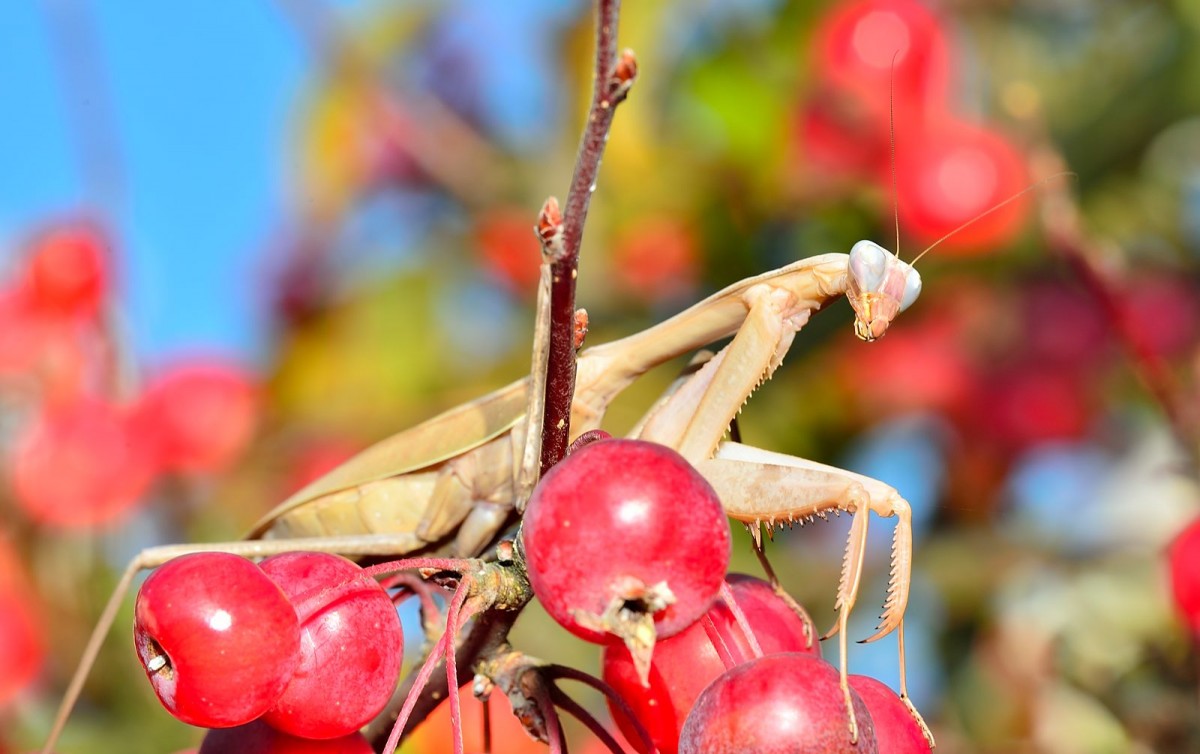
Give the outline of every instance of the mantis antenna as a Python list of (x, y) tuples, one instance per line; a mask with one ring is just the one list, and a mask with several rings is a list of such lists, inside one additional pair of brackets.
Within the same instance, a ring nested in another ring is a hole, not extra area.
[(898, 189), (895, 140), (894, 93), (894, 72), (895, 62), (900, 52), (898, 48), (893, 54), (889, 72), (889, 138), (892, 186), (893, 191), (892, 198), (896, 239), (895, 254), (897, 259), (900, 260), (900, 227), (898, 209)]
[[(892, 198), (896, 240), (895, 257), (900, 260), (900, 242), (901, 238), (898, 208), (898, 187), (896, 157), (894, 98), (894, 73), (895, 63), (900, 51), (896, 50), (893, 54), (889, 72), (889, 140), (892, 187), (893, 191)], [(1027, 193), (1056, 178), (1069, 176), (1078, 177), (1075, 173), (1068, 171), (1060, 171), (1040, 179), (961, 224), (935, 241), (918, 254), (909, 264), (912, 266), (935, 247), (984, 217), (1015, 201)]]
[(917, 261), (934, 248), (946, 240), (979, 220), (1013, 202), (1029, 192), (1054, 179), (1068, 176), (1077, 178), (1077, 174), (1070, 171), (1061, 171), (1042, 178), (1029, 185), (1021, 190), (973, 217), (947, 233), (932, 243), (915, 257), (909, 265), (915, 265)]

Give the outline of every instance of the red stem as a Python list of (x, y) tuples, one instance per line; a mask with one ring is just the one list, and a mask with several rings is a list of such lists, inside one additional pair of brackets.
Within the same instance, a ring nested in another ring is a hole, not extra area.
[(627, 90), (627, 86), (614, 85), (614, 73), (617, 69), (616, 36), (620, 0), (598, 0), (596, 7), (596, 49), (592, 100), (563, 214), (563, 257), (552, 264), (550, 345), (547, 372), (541, 465), (542, 475), (566, 455), (570, 434), (570, 413), (575, 381), (575, 296), (578, 261), (583, 231), (601, 160), (616, 106)]

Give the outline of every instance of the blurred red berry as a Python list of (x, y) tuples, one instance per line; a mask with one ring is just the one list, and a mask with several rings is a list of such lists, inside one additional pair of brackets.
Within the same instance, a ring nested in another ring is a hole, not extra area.
[(1194, 635), (1200, 640), (1200, 518), (1197, 518), (1179, 533), (1168, 547), (1167, 558), (1173, 596), (1178, 611)]
[(1084, 382), (1076, 371), (1042, 364), (1023, 363), (995, 371), (976, 398), (975, 410), (978, 429), (1011, 450), (1019, 450), (1038, 442), (1079, 438), (1086, 432), (1091, 416), (1089, 397)]
[(29, 299), (22, 288), (8, 290), (0, 291), (0, 373), (13, 374), (26, 372), (33, 369), (38, 359), (42, 342), (47, 324), (44, 317), (38, 315), (29, 305)]
[(138, 425), (156, 449), (163, 468), (186, 473), (213, 473), (225, 469), (240, 456), (250, 441), (256, 428), (260, 406), (259, 388), (253, 376), (241, 367), (215, 361), (195, 361), (175, 365), (150, 382), (136, 410)]
[(836, 5), (826, 17), (817, 31), (813, 45), (817, 75), (837, 89), (854, 95), (885, 124), (892, 95), (897, 106), (910, 106), (920, 110), (939, 108), (947, 96), (950, 64), (948, 48), (942, 24), (923, 3), (913, 0), (864, 0)]
[(521, 209), (503, 209), (490, 211), (479, 218), (475, 231), (477, 248), (487, 269), (513, 291), (519, 294), (532, 296), (536, 289), (541, 261), (541, 253), (539, 244), (534, 233), (534, 214)]
[(875, 416), (919, 410), (932, 410), (952, 412), (962, 406), (973, 393), (975, 378), (972, 368), (962, 350), (955, 322), (937, 317), (931, 317), (917, 322), (908, 322), (904, 328), (898, 328), (868, 348), (847, 348), (842, 350), (840, 367), (844, 384), (851, 386), (857, 399)]
[(696, 286), (698, 262), (695, 237), (688, 226), (679, 220), (671, 218), (658, 218), (635, 225), (625, 232), (615, 245), (613, 262), (616, 282), (636, 297), (645, 301), (667, 301), (689, 295)]
[[(897, 202), (901, 225), (909, 233), (929, 244), (974, 219), (970, 225), (957, 232), (938, 247), (938, 252), (962, 255), (986, 253), (1012, 240), (1021, 230), (1029, 211), (1028, 197), (1021, 197), (994, 211), (988, 211), (1027, 188), (1029, 179), (1025, 158), (1004, 136), (985, 127), (947, 118), (919, 130), (917, 138), (897, 148)], [(882, 179), (891, 188), (889, 175)]]
[(123, 411), (110, 404), (95, 399), (84, 399), (68, 405), (47, 409), (45, 414), (24, 429), (15, 446), (11, 457), (13, 490), (17, 501), (31, 518), (46, 524), (68, 527), (89, 527), (109, 522), (124, 514), (136, 504), (148, 489), (156, 470), (152, 454)]
[(4, 541), (0, 539), (0, 711), (11, 702), (13, 698), (33, 681), (43, 664), (46, 652), (44, 637), (46, 628), (41, 625), (41, 617), (16, 555)]
[(1135, 280), (1129, 290), (1127, 301), (1130, 325), (1148, 347), (1163, 357), (1178, 356), (1196, 343), (1198, 333), (1200, 329), (1200, 306), (1195, 285), (1180, 276), (1157, 275)]
[(800, 151), (799, 158), (807, 169), (820, 176), (846, 179), (874, 175), (884, 166), (889, 164), (888, 133), (886, 121), (881, 121), (859, 104), (856, 98), (841, 92), (820, 90), (803, 104), (796, 117), (795, 134)]
[(1017, 335), (1019, 342), (1015, 345), (1025, 351), (1029, 358), (1040, 363), (1050, 363), (1083, 368), (1096, 367), (1105, 357), (1109, 343), (1109, 326), (1094, 297), (1079, 288), (1056, 283), (1031, 281), (1022, 287), (1021, 305), (1023, 325)]
[(56, 228), (44, 234), (34, 242), (28, 265), (28, 282), (30, 295), (35, 306), (46, 311), (73, 316), (94, 316), (99, 310), (108, 291), (108, 262), (103, 239), (96, 229), (80, 226)]
[(328, 473), (349, 459), (362, 449), (362, 445), (347, 439), (322, 437), (312, 439), (304, 444), (296, 451), (287, 476), (283, 497), (287, 496)]

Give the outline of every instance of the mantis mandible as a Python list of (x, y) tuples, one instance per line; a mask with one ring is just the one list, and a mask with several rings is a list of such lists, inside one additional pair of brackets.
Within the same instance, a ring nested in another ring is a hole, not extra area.
[[(810, 316), (844, 295), (855, 311), (855, 334), (867, 342), (883, 336), (894, 317), (913, 303), (921, 290), (920, 278), (914, 268), (871, 241), (859, 241), (848, 254), (817, 255), (734, 284), (657, 325), (623, 339), (584, 350), (579, 354), (571, 431), (576, 435), (599, 427), (613, 398), (651, 368), (732, 334), (733, 341), (653, 409), (641, 426), (640, 436), (675, 447), (711, 481), (732, 517), (755, 527), (804, 520), (836, 510), (898, 517), (892, 556), (893, 575), (881, 624), (873, 640), (902, 627), (911, 567), (911, 525), (908, 505), (896, 491), (878, 481), (801, 459), (720, 440), (749, 395), (771, 375)], [(530, 397), (541, 394), (540, 380), (525, 378), (379, 442), (287, 499), (256, 524), (245, 541), (217, 544), (171, 545), (144, 550), (129, 564), (96, 627), (64, 698), (44, 752), (52, 748), (135, 574), (182, 554), (202, 550), (223, 550), (251, 557), (302, 549), (395, 557), (445, 547), (458, 556), (474, 556), (490, 545), (528, 493), (526, 438), (540, 431), (540, 416), (529, 418)], [(841, 633), (843, 691), (850, 700), (845, 678), (845, 630), (861, 579), (867, 516), (858, 515), (849, 536), (836, 605)], [(539, 332), (544, 331), (545, 304), (539, 306)], [(535, 363), (544, 344), (535, 345)], [(545, 274), (539, 300), (547, 289)]]

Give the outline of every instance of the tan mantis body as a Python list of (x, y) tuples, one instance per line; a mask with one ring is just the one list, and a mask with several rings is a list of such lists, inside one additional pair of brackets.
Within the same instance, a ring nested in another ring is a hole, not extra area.
[[(866, 341), (881, 336), (896, 313), (915, 300), (920, 284), (914, 270), (875, 244), (861, 241), (849, 254), (818, 255), (737, 283), (661, 323), (632, 336), (580, 352), (572, 414), (572, 434), (598, 428), (611, 401), (634, 380), (657, 365), (733, 334), (734, 341), (653, 408), (634, 434), (675, 447), (710, 479), (732, 517), (755, 528), (805, 520), (834, 511), (899, 517), (892, 557), (893, 576), (876, 639), (901, 626), (909, 589), (911, 531), (908, 505), (895, 490), (875, 480), (816, 463), (720, 440), (753, 389), (770, 377), (810, 315), (845, 294), (856, 311), (855, 332)], [(457, 556), (474, 556), (488, 547), (529, 488), (521, 473), (529, 468), (526, 417), (543, 385), (525, 378), (382, 441), (288, 498), (254, 526), (248, 542), (171, 546), (146, 550), (131, 563), (91, 638), (44, 751), (52, 747), (134, 574), (185, 552), (220, 549), (251, 556), (301, 549), (396, 556), (448, 545)], [(829, 635), (841, 629), (843, 689), (849, 710), (849, 692), (845, 680), (845, 629), (860, 583), (868, 516), (858, 515), (850, 532), (837, 597), (838, 622)]]

